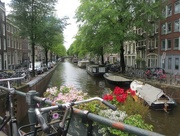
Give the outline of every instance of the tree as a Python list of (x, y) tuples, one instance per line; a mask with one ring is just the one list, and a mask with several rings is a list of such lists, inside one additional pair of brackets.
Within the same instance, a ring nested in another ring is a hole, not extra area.
[(141, 28), (148, 33), (153, 29), (148, 20), (148, 19), (155, 21), (161, 17), (161, 1), (143, 0), (120, 0), (122, 1), (114, 0), (90, 0), (92, 1), (86, 0), (80, 0), (81, 4), (78, 9), (76, 15), (78, 22), (82, 22), (81, 23), (79, 34), (83, 41), (82, 45), (86, 47), (90, 51), (96, 50), (97, 48), (102, 51), (106, 48), (112, 48), (112, 50), (120, 53), (120, 63), (122, 72), (126, 71), (125, 70), (124, 53), (124, 49), (123, 45), (124, 41), (137, 40), (138, 36), (133, 30), (136, 28)]
[(10, 4), (10, 5), (12, 9), (12, 13), (11, 13), (14, 20), (18, 26), (21, 30), (21, 35), (24, 36), (29, 37), (30, 41), (31, 41), (32, 51), (33, 76), (35, 75), (34, 66), (35, 46), (37, 42), (37, 39), (39, 35), (38, 31), (37, 31), (40, 26), (42, 25), (42, 21), (45, 16), (47, 16), (53, 13), (55, 4), (58, 1), (56, 0), (37, 0), (12, 0)]
[[(42, 19), (42, 25), (38, 29), (39, 37), (37, 38), (38, 40), (38, 44), (42, 46), (44, 48), (45, 52), (46, 60), (46, 65), (48, 60), (47, 55), (49, 50), (52, 51), (55, 47), (53, 46), (62, 45), (64, 41), (63, 32), (64, 29), (66, 25), (66, 20), (67, 18), (60, 19), (62, 20), (56, 18), (55, 16), (51, 15), (52, 16), (45, 17), (43, 21)], [(50, 59), (52, 59), (51, 57)]]
[(53, 46), (53, 48), (51, 49), (56, 55), (61, 56), (66, 56), (66, 49), (63, 45), (59, 43), (57, 46)]

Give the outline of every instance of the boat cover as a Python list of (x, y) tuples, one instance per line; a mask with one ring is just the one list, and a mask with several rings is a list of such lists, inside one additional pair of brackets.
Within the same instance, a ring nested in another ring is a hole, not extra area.
[(104, 78), (105, 78), (111, 81), (117, 81), (115, 82), (120, 81), (132, 81), (128, 79), (120, 76), (114, 75), (107, 73), (105, 73)]
[[(164, 94), (163, 90), (155, 87), (149, 84), (145, 84), (143, 85), (141, 84), (137, 87), (135, 87), (137, 92), (138, 92), (140, 97), (143, 99), (150, 105), (157, 100)], [(134, 82), (134, 85), (138, 85), (136, 81), (136, 83), (133, 81), (131, 84), (131, 86), (133, 86), (133, 82)]]

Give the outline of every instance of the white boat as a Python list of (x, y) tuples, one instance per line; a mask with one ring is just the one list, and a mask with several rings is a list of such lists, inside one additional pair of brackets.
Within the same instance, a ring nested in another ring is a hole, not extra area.
[(176, 106), (176, 102), (166, 94), (164, 92), (162, 89), (155, 87), (149, 84), (147, 84), (137, 80), (135, 80), (131, 82), (130, 87), (132, 90), (136, 91), (136, 95), (140, 98), (144, 100), (150, 107), (151, 108), (155, 110), (163, 110), (167, 111), (170, 110), (174, 110), (172, 109)]
[(82, 61), (78, 61), (78, 65), (77, 63), (78, 67), (82, 68), (86, 68), (86, 64), (87, 65), (90, 63), (89, 60), (80, 60)]

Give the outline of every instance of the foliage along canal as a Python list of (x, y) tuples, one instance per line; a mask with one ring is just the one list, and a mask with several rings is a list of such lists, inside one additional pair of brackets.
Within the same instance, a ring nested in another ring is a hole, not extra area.
[[(84, 92), (88, 93), (89, 96), (101, 96), (106, 93), (109, 89), (113, 90), (115, 86), (111, 86), (105, 82), (104, 78), (96, 78), (89, 75), (87, 73), (85, 69), (80, 68), (75, 64), (67, 60), (63, 61), (65, 62), (60, 62), (55, 71), (48, 86), (51, 87), (55, 87), (53, 86), (59, 87), (63, 85), (72, 85), (78, 89), (83, 91)], [(169, 136), (176, 136), (180, 134), (179, 124), (180, 122), (179, 114), (180, 112), (179, 103), (176, 108), (172, 111), (168, 113), (167, 113), (163, 111), (156, 111), (150, 110), (150, 111), (147, 115), (146, 121), (154, 126), (153, 130), (158, 133)]]

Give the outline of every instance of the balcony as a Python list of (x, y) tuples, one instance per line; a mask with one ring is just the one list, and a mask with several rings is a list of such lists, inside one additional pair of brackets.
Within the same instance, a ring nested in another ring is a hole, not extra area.
[(149, 52), (151, 53), (155, 51), (156, 48), (157, 50), (157, 48), (150, 46), (148, 49)]
[(146, 49), (146, 45), (140, 45), (142, 46), (137, 46), (136, 49), (139, 50), (145, 50)]

